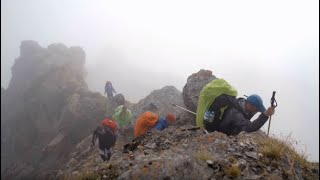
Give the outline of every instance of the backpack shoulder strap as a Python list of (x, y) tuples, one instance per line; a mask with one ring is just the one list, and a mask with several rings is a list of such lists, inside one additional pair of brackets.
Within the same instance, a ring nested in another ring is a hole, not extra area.
[(239, 102), (238, 101), (242, 99), (245, 99), (243, 98), (238, 98), (238, 100), (235, 100), (234, 107), (235, 108), (240, 112), (241, 112), (242, 115), (247, 119), (251, 119), (251, 118), (248, 114), (244, 112), (243, 108), (241, 108)]

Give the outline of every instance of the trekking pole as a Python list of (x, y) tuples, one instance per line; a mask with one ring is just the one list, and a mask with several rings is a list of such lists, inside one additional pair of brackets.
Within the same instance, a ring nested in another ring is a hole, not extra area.
[[(176, 107), (177, 107), (186, 111), (195, 115), (196, 115), (196, 113), (187, 109), (184, 108), (178, 105), (176, 105), (172, 103), (171, 104)], [(210, 134), (209, 133), (205, 128), (201, 128), (206, 134)], [(195, 128), (199, 128), (201, 127), (195, 126), (197, 127), (193, 127)]]
[(170, 103), (174, 106), (177, 107), (186, 111), (195, 115), (196, 115), (196, 113), (187, 109), (184, 108), (178, 105), (177, 105)]
[[(271, 100), (271, 105), (272, 107), (276, 107), (277, 106), (277, 101), (275, 99), (275, 95), (276, 91), (273, 91), (272, 97)], [(269, 133), (271, 121), (271, 115), (270, 118), (268, 128), (267, 136), (269, 136)], [(276, 104), (274, 104), (275, 102)]]

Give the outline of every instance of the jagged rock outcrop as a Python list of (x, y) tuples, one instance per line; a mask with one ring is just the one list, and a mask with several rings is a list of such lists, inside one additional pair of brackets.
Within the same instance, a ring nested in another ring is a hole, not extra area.
[(12, 77), (4, 96), (1, 100), (2, 106), (1, 120), (2, 124), (1, 129), (1, 177), (5, 179), (28, 177), (43, 179), (41, 172), (49, 174), (54, 172), (50, 171), (64, 162), (66, 156), (76, 143), (80, 141), (91, 133), (93, 129), (104, 117), (109, 102), (99, 93), (94, 93), (89, 91), (84, 79), (85, 72), (84, 68), (85, 58), (85, 52), (79, 47), (71, 47), (69, 48), (62, 44), (53, 44), (45, 48), (40, 47), (36, 41), (22, 41), (20, 48), (20, 57), (17, 58), (12, 68)]
[[(208, 70), (204, 70), (202, 69), (198, 72), (193, 74), (188, 77), (187, 82), (184, 87), (183, 90), (182, 97), (183, 95), (183, 101), (186, 108), (194, 112), (196, 112), (199, 96), (201, 91), (204, 86), (216, 78), (212, 73), (212, 71)], [(195, 125), (195, 120), (196, 116), (195, 115), (185, 111), (181, 114), (181, 118), (184, 119), (184, 122), (190, 124)]]
[(182, 96), (183, 94), (183, 100), (186, 107), (190, 110), (195, 112), (197, 108), (197, 105), (200, 93), (203, 87), (210, 82), (216, 78), (213, 74), (212, 76), (212, 71), (206, 70), (201, 69), (199, 72), (195, 73), (188, 77), (186, 85), (184, 86)]
[[(134, 140), (128, 144), (122, 139), (118, 140), (110, 161), (103, 164), (98, 155), (97, 148), (90, 150), (90, 136), (78, 144), (77, 148), (70, 158), (69, 165), (62, 167), (56, 177), (82, 178), (89, 177), (95, 179), (133, 179), (137, 178), (142, 179), (226, 179), (234, 178), (243, 179), (315, 179), (319, 178), (319, 164), (314, 164), (310, 163), (304, 164), (296, 156), (285, 143), (280, 143), (273, 147), (275, 151), (271, 150), (269, 153), (280, 153), (280, 157), (274, 158), (263, 150), (270, 147), (265, 141), (271, 142), (271, 144), (278, 142), (276, 139), (268, 138), (261, 130), (254, 133), (242, 133), (237, 136), (228, 136), (224, 134), (216, 132), (208, 134), (202, 129), (188, 125), (182, 126), (171, 126), (163, 131), (150, 133)], [(79, 162), (74, 166), (70, 166), (73, 162)], [(282, 152), (277, 152), (280, 148)], [(276, 146), (283, 146), (279, 148)]]
[(147, 111), (151, 111), (160, 114), (161, 116), (165, 116), (168, 112), (174, 113), (177, 117), (177, 121), (179, 121), (180, 114), (183, 112), (179, 109), (173, 106), (172, 104), (177, 104), (175, 105), (183, 106), (183, 101), (181, 92), (178, 90), (173, 86), (168, 86), (161, 88), (162, 89), (152, 91), (148, 96), (138, 102), (137, 104), (133, 105), (132, 109), (133, 115), (133, 125), (137, 119), (143, 112)]

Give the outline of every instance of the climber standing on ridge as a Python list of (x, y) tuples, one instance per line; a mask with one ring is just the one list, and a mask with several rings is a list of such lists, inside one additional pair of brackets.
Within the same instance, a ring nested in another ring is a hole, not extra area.
[(113, 118), (117, 123), (119, 127), (119, 133), (123, 135), (129, 128), (131, 124), (132, 113), (131, 112), (127, 107), (126, 104), (125, 104), (118, 106), (115, 110), (115, 115), (114, 113)]
[(109, 99), (113, 99), (113, 93), (116, 93), (115, 89), (113, 87), (112, 83), (109, 81), (107, 81), (105, 85), (105, 90), (104, 94), (107, 94), (107, 96)]
[(146, 111), (140, 116), (136, 122), (134, 130), (134, 136), (137, 137), (145, 134), (149, 131), (156, 130), (161, 131), (168, 127), (171, 124), (175, 122), (176, 118), (174, 114), (170, 113), (168, 113), (165, 117), (161, 117), (157, 114), (153, 112), (149, 111)]
[(100, 156), (103, 161), (107, 161), (110, 159), (112, 151), (112, 147), (114, 147), (117, 138), (116, 134), (117, 126), (116, 122), (110, 119), (106, 118), (101, 122), (102, 126), (98, 126), (93, 133), (92, 142), (91, 147), (93, 147), (97, 138), (99, 139), (99, 152)]

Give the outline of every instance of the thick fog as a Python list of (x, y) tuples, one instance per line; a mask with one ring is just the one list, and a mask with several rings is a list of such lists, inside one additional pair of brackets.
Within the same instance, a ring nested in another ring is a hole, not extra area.
[[(6, 88), (10, 80), (11, 72), (10, 68), (19, 54), (19, 47), (22, 40), (35, 40), (42, 46), (47, 46), (52, 43), (61, 42), (68, 46), (81, 46), (86, 53), (87, 82), (91, 90), (103, 93), (105, 80), (111, 80), (116, 91), (125, 95), (127, 99), (133, 102), (137, 102), (153, 90), (168, 85), (173, 85), (181, 91), (189, 75), (203, 69), (213, 70), (213, 74), (230, 82), (238, 91), (240, 96), (255, 93), (262, 96), (265, 106), (269, 106), (272, 91), (276, 91), (276, 98), (279, 105), (276, 109), (276, 114), (272, 117), (271, 132), (277, 135), (287, 135), (291, 133), (294, 138), (300, 141), (300, 150), (306, 146), (311, 160), (319, 161), (319, 0), (314, 0), (224, 1), (147, 1), (57, 0), (53, 1), (43, 0), (3, 0), (1, 4), (1, 85)], [(268, 122), (262, 129), (267, 130)]]

